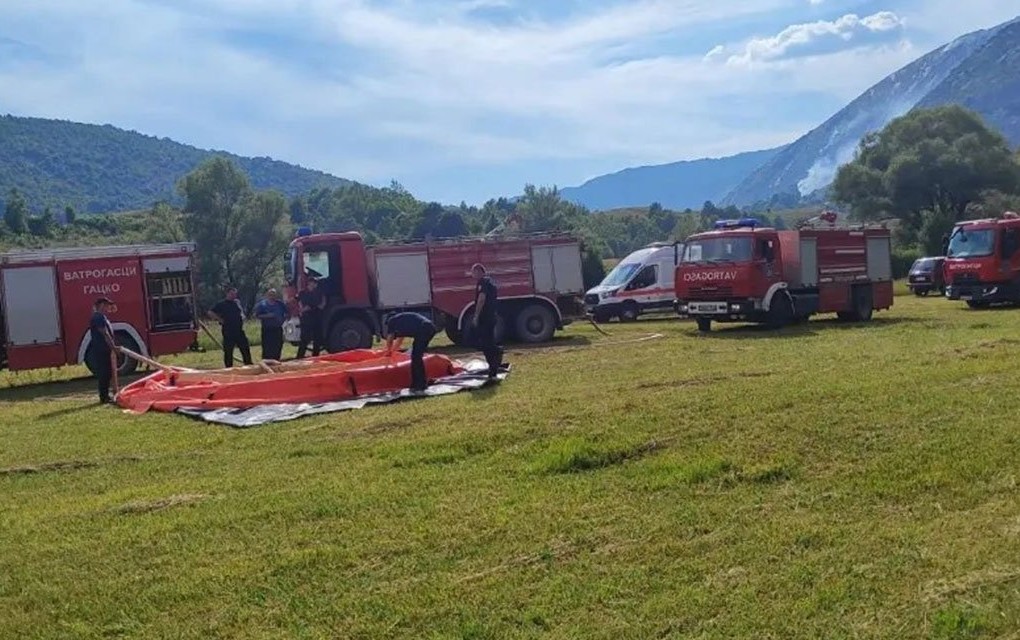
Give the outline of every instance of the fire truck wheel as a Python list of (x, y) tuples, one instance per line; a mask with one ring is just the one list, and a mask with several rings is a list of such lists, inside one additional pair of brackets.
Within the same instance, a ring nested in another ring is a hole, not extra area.
[[(118, 371), (118, 375), (123, 376), (130, 375), (136, 371), (138, 363), (134, 358), (130, 358), (122, 354), (117, 354)], [(130, 335), (124, 332), (115, 332), (114, 337), (115, 343), (137, 353), (141, 349)]]
[(711, 318), (698, 318), (696, 322), (699, 332), (706, 333), (711, 331)]
[(629, 300), (623, 303), (619, 316), (620, 320), (623, 322), (631, 322), (637, 320), (639, 313), (639, 309), (636, 302)]
[(548, 307), (542, 304), (531, 304), (522, 309), (516, 316), (515, 321), (516, 337), (524, 343), (538, 343), (550, 341), (555, 332), (555, 317)]
[(333, 324), (330, 329), (327, 339), (327, 348), (329, 352), (334, 353), (355, 349), (367, 349), (372, 347), (373, 341), (372, 331), (364, 321), (356, 318), (343, 318)]
[(452, 319), (444, 326), (445, 333), (447, 337), (454, 345), (461, 346), (463, 345), (463, 333), (456, 325), (456, 319)]
[(873, 296), (871, 286), (860, 286), (853, 289), (852, 295), (853, 305), (853, 319), (860, 322), (867, 322), (871, 320), (873, 315)]
[(772, 299), (768, 313), (768, 325), (776, 329), (784, 327), (792, 322), (794, 314), (794, 310), (789, 297), (785, 293), (779, 292)]

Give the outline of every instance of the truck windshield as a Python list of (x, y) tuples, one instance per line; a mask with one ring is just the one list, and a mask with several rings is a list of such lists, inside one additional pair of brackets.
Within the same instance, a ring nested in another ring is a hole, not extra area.
[(295, 247), (290, 247), (285, 257), (284, 264), (284, 276), (287, 283), (291, 285), (295, 285), (295, 276), (297, 269), (297, 252)]
[(970, 230), (962, 227), (954, 233), (950, 240), (947, 257), (961, 258), (989, 256), (994, 252), (995, 234), (994, 229), (984, 229)]
[(621, 263), (615, 266), (603, 280), (600, 285), (610, 287), (624, 286), (641, 267), (641, 263), (630, 262), (632, 263)]
[(725, 237), (698, 239), (688, 241), (683, 257), (682, 262), (740, 262), (751, 261), (753, 254), (753, 247), (752, 238), (745, 236), (740, 237)]

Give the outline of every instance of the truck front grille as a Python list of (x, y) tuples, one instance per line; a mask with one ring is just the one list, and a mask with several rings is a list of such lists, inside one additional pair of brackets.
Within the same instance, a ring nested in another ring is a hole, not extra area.
[(733, 296), (733, 292), (732, 287), (722, 287), (712, 286), (704, 287), (692, 286), (689, 290), (690, 299), (706, 300), (727, 299)]

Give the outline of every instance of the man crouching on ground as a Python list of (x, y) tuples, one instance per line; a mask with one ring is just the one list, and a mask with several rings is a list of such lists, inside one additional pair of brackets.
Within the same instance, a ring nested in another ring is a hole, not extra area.
[(387, 354), (392, 353), (399, 348), (405, 338), (412, 338), (411, 361), (411, 391), (424, 391), (427, 387), (426, 373), (423, 358), (429, 343), (436, 334), (437, 330), (433, 322), (423, 315), (411, 312), (392, 314), (385, 320), (383, 330)]

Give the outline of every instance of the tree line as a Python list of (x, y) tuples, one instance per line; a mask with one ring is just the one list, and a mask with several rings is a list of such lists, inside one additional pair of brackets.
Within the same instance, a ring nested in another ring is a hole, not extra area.
[[(250, 308), (264, 288), (282, 282), (282, 257), (297, 228), (305, 225), (317, 232), (359, 231), (369, 245), (383, 241), (410, 241), (498, 233), (509, 229), (526, 233), (550, 231), (572, 232), (582, 240), (584, 284), (594, 287), (605, 275), (604, 260), (618, 258), (653, 242), (678, 240), (711, 227), (715, 219), (744, 215), (734, 207), (721, 208), (709, 201), (699, 210), (672, 211), (655, 202), (646, 208), (596, 213), (562, 198), (556, 187), (527, 185), (517, 198), (492, 198), (481, 206), (451, 205), (419, 201), (398, 182), (381, 189), (351, 182), (335, 188), (318, 188), (289, 200), (277, 191), (255, 189), (245, 171), (230, 157), (218, 156), (208, 159), (177, 182), (179, 205), (160, 201), (144, 212), (78, 216), (70, 205), (59, 218), (46, 211), (40, 216), (31, 215), (24, 197), (15, 189), (6, 198), (0, 245), (26, 247), (195, 241), (199, 248), (198, 283), (202, 308), (213, 305), (227, 283), (237, 287), (243, 303)], [(784, 227), (784, 218), (760, 214), (766, 223)]]
[[(195, 240), (199, 246), (199, 281), (203, 307), (212, 303), (228, 282), (238, 287), (243, 301), (250, 306), (265, 286), (282, 280), (282, 256), (297, 227), (308, 226), (316, 232), (359, 231), (369, 243), (488, 234), (510, 229), (525, 232), (568, 231), (582, 239), (585, 285), (594, 286), (604, 275), (603, 260), (621, 257), (652, 242), (682, 240), (694, 233), (711, 228), (716, 219), (753, 215), (764, 223), (781, 229), (798, 219), (816, 214), (818, 209), (796, 212), (748, 211), (707, 202), (698, 210), (671, 211), (654, 202), (647, 207), (596, 213), (562, 198), (557, 188), (529, 185), (515, 198), (493, 198), (481, 206), (453, 205), (420, 201), (395, 181), (383, 189), (350, 182), (332, 188), (320, 187), (289, 199), (277, 191), (256, 189), (242, 167), (233, 158), (214, 155), (178, 181), (176, 203), (158, 202), (145, 212), (78, 216), (70, 205), (57, 216), (48, 209), (33, 216), (23, 195), (14, 189), (6, 195), (0, 244), (21, 247)], [(1020, 159), (1001, 135), (989, 129), (976, 114), (956, 106), (912, 111), (862, 140), (854, 160), (840, 168), (829, 195), (833, 203), (859, 221), (888, 221), (895, 226), (895, 246), (901, 267), (917, 255), (940, 253), (943, 239), (958, 220), (997, 215), (1008, 209), (1020, 209)]]

